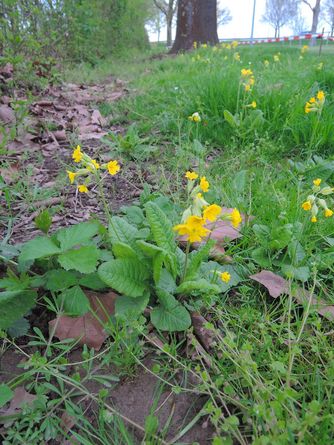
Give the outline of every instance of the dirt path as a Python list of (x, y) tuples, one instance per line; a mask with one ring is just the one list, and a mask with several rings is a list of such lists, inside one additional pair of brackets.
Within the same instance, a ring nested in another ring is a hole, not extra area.
[[(52, 208), (53, 222), (52, 230), (86, 220), (95, 215), (101, 216), (97, 193), (94, 189), (87, 195), (77, 196), (75, 187), (69, 185), (65, 169), (71, 169), (73, 165), (71, 157), (72, 150), (78, 143), (90, 156), (103, 160), (109, 160), (112, 155), (110, 146), (102, 140), (111, 132), (115, 134), (125, 132), (124, 128), (110, 125), (107, 119), (103, 118), (98, 108), (101, 103), (111, 104), (128, 94), (125, 82), (115, 79), (111, 79), (100, 85), (87, 85), (67, 84), (57, 87), (51, 87), (29, 107), (29, 113), (18, 137), (7, 145), (8, 152), (1, 159), (0, 173), (11, 190), (10, 203), (6, 205), (4, 193), (0, 194), (2, 203), (0, 213), (0, 238), (8, 240), (11, 245), (25, 241), (40, 233), (35, 227), (34, 219), (43, 208)], [(123, 204), (131, 202), (140, 192), (140, 184), (137, 178), (135, 163), (129, 163), (120, 175), (105, 184), (107, 197), (112, 208), (118, 208)], [(9, 114), (13, 117), (12, 103), (8, 97), (2, 97), (2, 110), (4, 115)], [(7, 122), (8, 127), (14, 123), (13, 122)]]

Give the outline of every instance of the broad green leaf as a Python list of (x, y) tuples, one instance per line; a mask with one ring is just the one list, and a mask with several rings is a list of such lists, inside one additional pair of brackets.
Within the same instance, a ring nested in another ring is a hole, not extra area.
[(299, 280), (303, 282), (307, 281), (310, 277), (310, 271), (309, 267), (306, 266), (296, 267), (292, 265), (283, 265), (281, 269), (284, 274), (289, 278), (291, 278)]
[(29, 310), (35, 306), (36, 296), (36, 291), (25, 291), (12, 291), (0, 292), (0, 329), (6, 329), (10, 327), (14, 322), (25, 315)]
[(63, 303), (63, 307), (66, 314), (72, 316), (81, 316), (88, 312), (90, 308), (90, 304), (88, 298), (79, 286), (75, 286), (70, 288), (63, 291), (59, 296), (59, 301)]
[(200, 267), (202, 262), (208, 258), (210, 251), (214, 245), (216, 243), (212, 240), (209, 240), (208, 242), (203, 245), (200, 249), (192, 251), (188, 259), (188, 264), (185, 277), (185, 281), (187, 281), (191, 280), (196, 277), (196, 275)]
[(271, 262), (268, 253), (266, 249), (262, 247), (258, 247), (251, 252), (251, 255), (255, 262), (261, 266), (262, 267), (266, 268), (271, 267)]
[(62, 251), (55, 243), (51, 238), (44, 236), (41, 237), (37, 237), (29, 241), (22, 246), (20, 255), (19, 256), (19, 262), (24, 262), (33, 261), (40, 258), (47, 257), (58, 254)]
[(221, 289), (217, 284), (211, 283), (207, 280), (203, 278), (198, 278), (200, 279), (189, 281), (185, 281), (176, 289), (176, 293), (181, 294), (190, 295), (194, 294), (196, 295), (201, 294), (201, 295), (205, 294), (216, 293), (216, 294), (221, 293)]
[(154, 240), (158, 246), (170, 254), (175, 254), (176, 249), (175, 234), (173, 231), (171, 222), (167, 218), (164, 212), (153, 202), (150, 202), (145, 205), (147, 219), (151, 228), (152, 233)]
[(121, 208), (122, 212), (124, 212), (128, 221), (131, 223), (136, 224), (134, 225), (138, 226), (144, 223), (145, 218), (143, 210), (140, 207), (132, 205), (134, 206), (123, 207)]
[(134, 298), (128, 297), (124, 295), (117, 297), (115, 304), (115, 312), (116, 316), (125, 319), (136, 319), (145, 309), (149, 301), (149, 295), (150, 294), (146, 293), (140, 297)]
[(172, 294), (174, 293), (177, 287), (177, 286), (174, 279), (168, 270), (167, 270), (163, 268), (161, 271), (160, 278), (158, 282), (157, 281), (157, 286), (158, 288), (163, 290)]
[(306, 255), (305, 251), (301, 244), (298, 240), (293, 239), (289, 244), (288, 247), (288, 252), (290, 259), (294, 265), (297, 265), (301, 263), (304, 259)]
[(14, 397), (14, 393), (10, 388), (9, 386), (5, 384), (1, 384), (0, 387), (0, 409)]
[(157, 254), (163, 252), (163, 249), (155, 245), (142, 240), (137, 240), (136, 244), (146, 256), (150, 257), (154, 257)]
[(165, 253), (161, 252), (163, 253), (158, 253), (153, 259), (153, 278), (156, 285), (159, 282), (162, 270), (162, 268), (164, 261), (166, 257)]
[(46, 234), (47, 234), (50, 228), (52, 223), (52, 219), (50, 213), (47, 209), (44, 209), (43, 211), (38, 214), (34, 221), (37, 228), (39, 229)]
[(228, 110), (224, 110), (223, 114), (225, 119), (232, 128), (237, 128), (239, 125), (238, 121), (235, 118)]
[(267, 241), (269, 240), (270, 236), (270, 230), (268, 226), (264, 225), (254, 224), (253, 226), (253, 230), (261, 245), (267, 245)]
[(76, 270), (82, 273), (91, 273), (95, 271), (99, 257), (99, 250), (94, 246), (84, 246), (77, 249), (69, 250), (63, 254), (59, 255), (58, 260), (59, 264), (66, 270)]
[(25, 318), (21, 317), (13, 323), (11, 325), (7, 330), (8, 334), (13, 338), (16, 338), (21, 337), (27, 334), (29, 330), (30, 326), (30, 325), (29, 321)]
[(64, 269), (54, 269), (46, 273), (45, 276), (46, 281), (45, 288), (51, 291), (60, 291), (68, 288), (77, 284), (78, 279), (75, 273), (63, 270)]
[(102, 281), (103, 281), (111, 288), (127, 296), (135, 298), (142, 296), (147, 288), (145, 281), (149, 278), (149, 274), (148, 270), (143, 262), (135, 259), (125, 258), (110, 261), (101, 265), (98, 270), (98, 273)]
[(115, 242), (117, 243), (113, 243), (112, 248), (113, 253), (116, 258), (137, 258), (138, 256), (137, 254), (130, 245), (120, 242)]
[(269, 246), (271, 249), (278, 250), (282, 249), (288, 245), (291, 240), (292, 236), (292, 232), (291, 227), (286, 226), (282, 226), (280, 227), (275, 227), (271, 232), (271, 239), (269, 243)]
[(112, 217), (109, 225), (109, 233), (110, 239), (112, 243), (123, 243), (128, 245), (133, 248), (135, 247), (135, 243), (138, 237), (138, 229), (134, 226), (128, 223), (125, 217), (122, 218), (116, 216)]
[[(239, 284), (242, 279), (238, 272), (237, 268), (235, 266), (227, 264), (226, 265), (222, 265), (214, 261), (210, 261), (208, 262), (202, 263), (200, 271), (202, 277), (211, 282), (219, 286), (220, 288), (220, 293), (225, 292), (231, 288)], [(220, 275), (223, 272), (228, 272), (231, 276), (230, 280), (227, 284), (221, 280)]]
[(90, 274), (85, 275), (79, 280), (79, 284), (84, 287), (94, 290), (101, 290), (106, 288), (106, 284), (100, 279), (99, 275), (95, 272)]
[(189, 312), (176, 300), (174, 296), (166, 292), (159, 290), (159, 300), (161, 304), (157, 306), (152, 310), (151, 315), (151, 320), (153, 325), (159, 330), (172, 332), (183, 331), (189, 328), (191, 324), (191, 318)]
[(79, 223), (66, 228), (61, 229), (57, 231), (55, 235), (60, 244), (62, 251), (67, 250), (79, 245), (86, 243), (92, 239), (99, 231), (100, 227), (100, 223), (96, 221), (89, 221), (87, 222)]

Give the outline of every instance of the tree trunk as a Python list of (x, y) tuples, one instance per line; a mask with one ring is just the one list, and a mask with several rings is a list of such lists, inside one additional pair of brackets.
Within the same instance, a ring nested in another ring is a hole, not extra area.
[(194, 42), (201, 43), (215, 44), (219, 42), (217, 31), (217, 0), (178, 0), (177, 28), (175, 41), (170, 53), (177, 53), (183, 50), (190, 50), (193, 46)]
[(313, 9), (312, 7), (313, 14), (312, 21), (312, 25), (311, 32), (316, 34), (317, 30), (318, 23), (320, 11), (320, 4), (321, 0), (316, 0), (316, 4), (315, 5)]
[(172, 16), (166, 17), (167, 35), (167, 47), (171, 47), (172, 45), (172, 32), (173, 14)]

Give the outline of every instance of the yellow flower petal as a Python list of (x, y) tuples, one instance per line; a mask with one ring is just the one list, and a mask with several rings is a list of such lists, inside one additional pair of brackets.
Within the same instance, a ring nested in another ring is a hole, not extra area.
[(208, 181), (207, 181), (205, 176), (201, 177), (200, 183), (200, 187), (203, 192), (208, 192), (210, 185)]
[(72, 172), (67, 170), (67, 173), (71, 184), (73, 184), (74, 181), (76, 176), (76, 173)]
[(115, 175), (120, 171), (120, 167), (117, 160), (113, 160), (113, 161), (108, 162), (107, 166), (109, 174), (113, 176), (114, 175)]
[(88, 193), (88, 189), (86, 185), (79, 185), (78, 187), (78, 191), (81, 193)]
[(226, 283), (228, 283), (230, 281), (231, 277), (230, 273), (226, 271), (225, 271), (220, 274), (220, 276), (221, 280)]
[(318, 179), (313, 180), (313, 184), (316, 186), (320, 186), (320, 185), (322, 181), (320, 178), (316, 178)]
[(302, 208), (306, 211), (312, 210), (311, 209), (312, 205), (310, 201), (306, 201), (302, 204)]
[(187, 171), (185, 175), (185, 177), (189, 180), (196, 180), (198, 178), (198, 174), (194, 172), (188, 171)]

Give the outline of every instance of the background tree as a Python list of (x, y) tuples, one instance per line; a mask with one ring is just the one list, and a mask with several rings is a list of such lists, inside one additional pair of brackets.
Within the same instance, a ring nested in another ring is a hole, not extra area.
[(300, 8), (298, 8), (298, 11), (296, 15), (291, 23), (293, 31), (295, 35), (298, 35), (307, 30), (307, 26), (305, 18), (301, 13)]
[(154, 3), (157, 8), (164, 14), (167, 30), (167, 45), (169, 48), (172, 44), (172, 33), (173, 19), (175, 15), (177, 8), (178, 0), (153, 0)]
[(330, 27), (330, 34), (333, 38), (334, 34), (334, 0), (327, 0), (324, 5), (323, 12), (323, 17), (326, 22)]
[(165, 25), (166, 25), (165, 16), (161, 11), (159, 8), (158, 9), (154, 3), (149, 17), (147, 23), (147, 25), (151, 32), (156, 33), (158, 42), (160, 42), (160, 40), (161, 32)]
[(301, 2), (305, 4), (311, 9), (312, 13), (312, 22), (311, 33), (316, 33), (318, 25), (321, 8), (321, 0), (315, 0), (315, 2), (314, 6), (307, 0), (301, 0)]
[(296, 0), (266, 0), (265, 11), (264, 15), (262, 17), (262, 21), (269, 23), (274, 28), (275, 32), (275, 37), (279, 37), (281, 27), (289, 23), (291, 23), (296, 16), (298, 11), (298, 6)]
[(218, 26), (222, 26), (228, 23), (232, 20), (232, 16), (230, 11), (229, 8), (225, 7), (221, 8), (218, 7), (217, 14), (217, 22)]
[(177, 28), (175, 41), (170, 53), (176, 53), (182, 50), (187, 50), (193, 47), (194, 42), (214, 44), (219, 43), (217, 31), (217, 0), (178, 0)]

